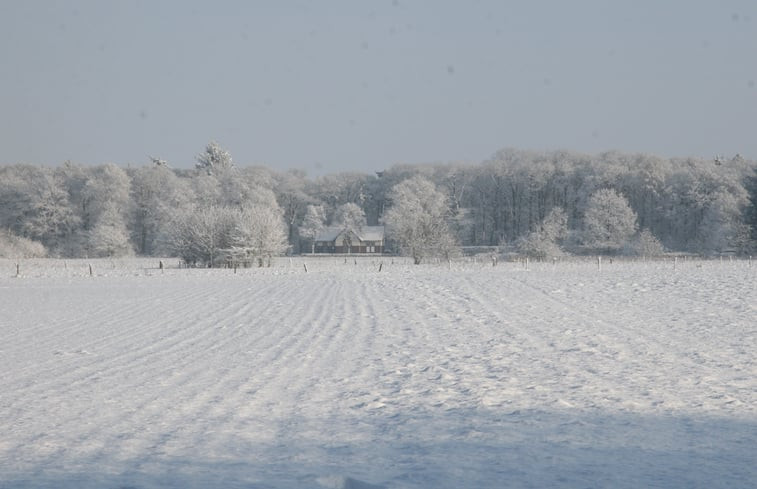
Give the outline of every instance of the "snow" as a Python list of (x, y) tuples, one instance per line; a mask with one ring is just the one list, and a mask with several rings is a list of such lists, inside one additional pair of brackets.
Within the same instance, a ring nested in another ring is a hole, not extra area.
[(529, 263), (461, 263), (413, 266), (402, 260), (385, 258), (379, 273), (379, 259), (294, 259), (260, 269), (177, 269), (172, 259), (159, 271), (157, 260), (83, 261), (28, 260), (20, 262), (0, 260), (0, 488), (306, 488), (360, 489), (497, 487), (752, 488), (757, 478), (757, 268), (745, 261), (609, 262)]

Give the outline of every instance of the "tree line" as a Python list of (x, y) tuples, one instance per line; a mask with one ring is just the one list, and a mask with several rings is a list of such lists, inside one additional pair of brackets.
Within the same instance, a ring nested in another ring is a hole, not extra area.
[(213, 141), (197, 156), (194, 169), (174, 169), (158, 157), (141, 167), (122, 168), (112, 164), (91, 167), (68, 162), (56, 167), (21, 164), (0, 167), (0, 256), (35, 256), (76, 257), (140, 255), (179, 256), (189, 263), (214, 266), (225, 260), (264, 262), (277, 254), (311, 252), (314, 238), (325, 225), (352, 227), (385, 224), (391, 250), (414, 257), (417, 263), (431, 256), (450, 258), (466, 247), (494, 247), (542, 258), (567, 253), (612, 253), (657, 254), (667, 251), (707, 254), (752, 254), (757, 240), (757, 163), (736, 155), (730, 158), (664, 158), (652, 155), (609, 152), (593, 155), (562, 151), (541, 152), (503, 149), (484, 162), (393, 166), (379, 173), (342, 173), (310, 178), (301, 170), (277, 171), (268, 168), (236, 166), (229, 152)]

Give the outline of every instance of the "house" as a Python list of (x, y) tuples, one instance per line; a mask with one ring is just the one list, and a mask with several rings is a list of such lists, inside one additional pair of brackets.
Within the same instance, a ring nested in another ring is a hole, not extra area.
[(363, 226), (359, 229), (355, 229), (336, 226), (326, 228), (316, 236), (314, 249), (315, 253), (348, 254), (381, 254), (384, 250), (384, 226)]

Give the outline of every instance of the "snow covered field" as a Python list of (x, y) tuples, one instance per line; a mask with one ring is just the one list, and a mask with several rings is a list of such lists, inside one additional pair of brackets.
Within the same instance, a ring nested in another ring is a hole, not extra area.
[(601, 272), (593, 262), (523, 265), (512, 263), (414, 266), (386, 258), (380, 273), (377, 260), (307, 259), (279, 259), (273, 268), (241, 270), (156, 269), (157, 260), (94, 261), (91, 278), (86, 261), (22, 261), (18, 278), (14, 261), (0, 260), (0, 488), (372, 488), (457, 488), (584, 487), (741, 488), (757, 486), (757, 266), (739, 261), (631, 263), (604, 263)]

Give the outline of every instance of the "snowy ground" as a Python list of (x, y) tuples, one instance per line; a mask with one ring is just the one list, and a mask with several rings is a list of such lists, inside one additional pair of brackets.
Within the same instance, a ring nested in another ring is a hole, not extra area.
[(455, 488), (586, 487), (743, 488), (757, 485), (757, 267), (741, 262), (605, 263), (599, 271), (595, 263), (531, 264), (528, 270), (515, 263), (413, 266), (386, 258), (380, 273), (377, 260), (308, 259), (306, 274), (302, 259), (281, 259), (271, 269), (232, 270), (156, 270), (156, 260), (95, 261), (91, 278), (86, 261), (22, 261), (18, 278), (14, 261), (0, 260), (0, 488), (354, 488)]

